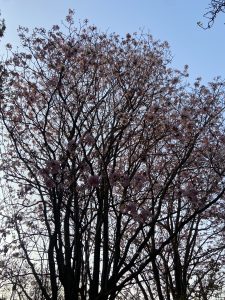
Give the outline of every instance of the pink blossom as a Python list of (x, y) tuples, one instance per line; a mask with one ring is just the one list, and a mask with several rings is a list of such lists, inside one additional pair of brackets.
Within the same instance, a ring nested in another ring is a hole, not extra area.
[(67, 145), (67, 149), (70, 154), (72, 154), (75, 150), (77, 146), (76, 142), (73, 138), (73, 140), (70, 140)]
[(148, 219), (146, 218), (148, 218), (152, 215), (151, 214), (150, 210), (146, 209), (142, 209), (139, 215), (143, 223), (144, 222)]
[(44, 178), (49, 177), (49, 170), (47, 168), (43, 168), (39, 170), (38, 173), (40, 176)]
[(127, 211), (127, 207), (124, 203), (120, 205), (120, 212), (125, 214), (125, 213), (129, 212)]
[(50, 178), (46, 178), (45, 180), (45, 184), (48, 189), (54, 188), (55, 186), (55, 185), (54, 181)]
[(72, 24), (73, 23), (73, 19), (74, 11), (75, 10), (69, 9), (68, 15), (66, 16), (66, 20), (67, 22)]
[(99, 176), (95, 175), (91, 175), (91, 177), (90, 175), (87, 181), (88, 185), (89, 185), (93, 187), (98, 187), (98, 186), (100, 182)]
[(145, 219), (139, 214), (134, 215), (132, 216), (134, 220), (140, 223), (144, 223), (145, 221)]
[(120, 176), (120, 180), (119, 180), (122, 186), (124, 187), (128, 187), (130, 183), (130, 180), (128, 175), (127, 174), (123, 174)]
[(183, 196), (186, 196), (189, 200), (193, 201), (197, 201), (198, 199), (197, 200), (197, 195), (198, 193), (196, 189), (192, 187), (187, 187), (187, 189), (183, 191)]
[(51, 160), (47, 162), (46, 165), (47, 168), (51, 174), (55, 175), (59, 173), (60, 171), (60, 161), (55, 160)]
[(132, 213), (130, 214), (135, 215), (137, 212), (137, 207), (136, 203), (132, 202), (128, 202), (126, 205), (126, 211)]
[(22, 188), (21, 189), (19, 193), (20, 196), (23, 196), (32, 189), (32, 185), (26, 185)]
[(61, 28), (57, 25), (53, 25), (52, 28), (53, 31), (56, 31), (60, 29)]
[(121, 176), (121, 172), (117, 170), (117, 171), (114, 172), (109, 175), (109, 177), (111, 184), (113, 184), (117, 182), (117, 180), (118, 182)]
[(142, 174), (138, 173), (137, 175), (136, 173), (133, 179), (134, 187), (138, 189), (141, 189), (146, 181), (146, 177)]
[(12, 49), (12, 45), (9, 43), (7, 43), (6, 46), (7, 49), (11, 50)]
[(181, 113), (181, 119), (185, 120), (186, 119), (190, 118), (190, 114), (188, 110), (184, 108)]
[(84, 142), (88, 145), (90, 146), (94, 144), (95, 144), (95, 139), (91, 134), (87, 133), (83, 138), (82, 141), (83, 139), (83, 143)]
[(84, 173), (82, 172), (86, 172), (90, 170), (89, 165), (84, 161), (82, 161), (78, 163), (78, 167), (81, 172)]

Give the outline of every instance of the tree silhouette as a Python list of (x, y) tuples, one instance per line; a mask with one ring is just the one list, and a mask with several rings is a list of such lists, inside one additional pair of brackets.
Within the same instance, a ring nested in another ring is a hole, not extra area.
[(205, 25), (200, 22), (198, 22), (198, 25), (205, 29), (208, 29), (212, 27), (217, 17), (220, 13), (224, 13), (225, 11), (225, 1), (223, 0), (211, 0), (209, 5), (207, 9), (207, 11), (204, 15), (204, 17), (208, 19), (208, 22), (206, 27)]

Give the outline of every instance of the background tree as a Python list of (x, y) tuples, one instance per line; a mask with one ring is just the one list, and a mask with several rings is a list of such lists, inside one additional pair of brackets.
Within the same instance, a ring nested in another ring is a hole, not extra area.
[(0, 37), (3, 37), (4, 35), (4, 33), (6, 29), (5, 21), (6, 20), (2, 19), (0, 21)]
[[(122, 40), (117, 34), (106, 35), (98, 32), (95, 26), (89, 26), (86, 21), (77, 29), (73, 22), (73, 12), (69, 11), (63, 33), (56, 24), (48, 33), (44, 28), (37, 29), (29, 36), (27, 28), (19, 28), (24, 52), (13, 52), (8, 44), (11, 56), (5, 64), (7, 69), (0, 105), (3, 138), (2, 145), (2, 191), (4, 202), (1, 208), (1, 219), (2, 223), (1, 274), (6, 283), (11, 286), (14, 299), (74, 300), (79, 299), (123, 299), (135, 289), (134, 284), (170, 243), (174, 243), (182, 229), (218, 201), (223, 201), (225, 164), (224, 157), (224, 84), (218, 80), (205, 87), (198, 79), (192, 88), (185, 83), (187, 67), (181, 72), (172, 70), (168, 65), (170, 58), (167, 44), (154, 41), (151, 36), (126, 35)], [(161, 230), (164, 226), (176, 213), (181, 215), (173, 230)], [(144, 291), (139, 296), (144, 297)]]
[[(208, 210), (207, 213), (197, 215), (179, 233), (148, 266), (146, 270), (138, 276), (137, 284), (139, 288), (145, 295), (145, 299), (176, 299), (213, 299), (222, 293), (224, 284), (224, 221), (223, 223), (224, 215), (221, 219), (221, 214), (219, 223), (213, 216), (213, 211)], [(161, 238), (169, 232), (170, 236), (175, 230), (179, 223), (188, 211), (194, 209), (188, 205), (181, 209), (175, 210), (166, 217), (157, 233)], [(152, 236), (153, 241), (150, 242), (146, 250), (150, 254), (155, 243), (155, 236)], [(172, 198), (167, 200), (171, 203), (170, 210), (174, 209), (174, 205), (177, 199), (171, 194)], [(218, 209), (216, 215), (222, 209)]]
[(211, 0), (209, 5), (207, 9), (207, 11), (204, 15), (204, 17), (208, 19), (208, 22), (206, 27), (205, 25), (200, 22), (197, 23), (202, 27), (202, 28), (207, 29), (211, 28), (213, 25), (217, 17), (220, 13), (224, 13), (225, 11), (225, 1), (223, 0)]

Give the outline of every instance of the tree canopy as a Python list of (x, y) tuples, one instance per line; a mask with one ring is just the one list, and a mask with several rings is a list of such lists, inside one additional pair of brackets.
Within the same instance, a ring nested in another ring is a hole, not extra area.
[(193, 85), (187, 84), (188, 66), (181, 71), (170, 68), (171, 57), (167, 43), (156, 41), (149, 35), (128, 34), (123, 38), (115, 34), (102, 33), (86, 21), (78, 27), (74, 26), (73, 13), (70, 9), (62, 31), (56, 24), (50, 30), (36, 29), (30, 34), (28, 28), (20, 28), (20, 36), (23, 47), (22, 51), (16, 51), (8, 44), (9, 57), (4, 64), (3, 85), (1, 93), (0, 109), (2, 136), (1, 154), (2, 186), (0, 265), (1, 270), (0, 281), (1, 287), (11, 293), (11, 299), (68, 300), (88, 299), (92, 300), (121, 299), (185, 299), (202, 295), (214, 295), (222, 285), (222, 270), (224, 230), (219, 220), (224, 219), (223, 213), (218, 217), (218, 211), (224, 209), (225, 138), (224, 129), (224, 84), (219, 78), (205, 86), (199, 77)]

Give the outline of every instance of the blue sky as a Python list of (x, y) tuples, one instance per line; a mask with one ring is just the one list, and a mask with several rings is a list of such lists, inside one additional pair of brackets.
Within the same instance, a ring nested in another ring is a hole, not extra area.
[(123, 35), (129, 32), (134, 32), (141, 29), (152, 34), (155, 39), (166, 40), (170, 43), (173, 58), (172, 67), (182, 69), (183, 65), (188, 64), (190, 68), (190, 81), (195, 78), (201, 76), (205, 82), (209, 81), (219, 74), (225, 79), (225, 14), (220, 16), (217, 20), (213, 28), (209, 30), (203, 30), (196, 25), (197, 21), (207, 21), (202, 17), (210, 0), (110, 0), (6, 0), (0, 0), (0, 7), (2, 14), (6, 21), (7, 29), (2, 45), (10, 42), (18, 46), (17, 29), (19, 25), (26, 26), (30, 28), (42, 26), (48, 28), (55, 24), (60, 24), (65, 17), (69, 8), (75, 9), (77, 20), (88, 18), (90, 22), (96, 25), (101, 31), (116, 32)]

